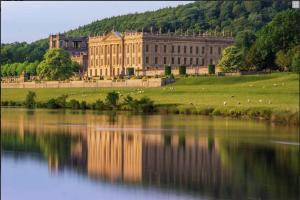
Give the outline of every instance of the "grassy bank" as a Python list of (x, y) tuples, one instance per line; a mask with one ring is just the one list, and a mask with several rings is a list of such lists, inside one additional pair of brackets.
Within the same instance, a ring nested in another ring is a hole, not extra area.
[[(266, 75), (251, 75), (235, 77), (191, 77), (181, 78), (173, 84), (160, 88), (95, 88), (35, 89), (1, 89), (1, 101), (24, 101), (25, 97), (29, 90), (36, 92), (37, 96), (37, 101), (44, 102), (65, 94), (68, 95), (68, 100), (73, 99), (89, 103), (93, 103), (98, 99), (104, 99), (108, 92), (114, 91), (118, 91), (122, 97), (129, 95), (135, 98), (139, 98), (146, 96), (152, 99), (158, 105), (161, 112), (209, 114), (231, 116), (254, 116), (272, 119), (279, 121), (285, 121), (296, 115), (299, 110), (299, 77), (297, 74), (285, 73), (274, 73)], [(286, 118), (283, 120), (278, 120), (281, 118)]]

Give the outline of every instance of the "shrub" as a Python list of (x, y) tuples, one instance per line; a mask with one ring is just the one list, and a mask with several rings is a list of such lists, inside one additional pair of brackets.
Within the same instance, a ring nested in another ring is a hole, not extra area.
[(58, 108), (66, 108), (66, 101), (67, 95), (63, 95), (59, 96), (60, 97), (50, 99), (46, 104), (46, 107), (49, 108), (53, 109)]
[(215, 65), (210, 64), (209, 66), (208, 64), (208, 70), (209, 74), (215, 74)]
[(1, 106), (8, 106), (8, 101), (2, 101), (1, 104)]
[(151, 113), (155, 111), (154, 103), (150, 98), (146, 97), (142, 97), (137, 103), (138, 103), (138, 111), (144, 113)]
[(113, 92), (109, 92), (106, 97), (106, 101), (105, 99), (107, 105), (113, 108), (117, 108), (118, 104), (119, 96), (119, 94), (114, 91)]
[(171, 75), (171, 66), (165, 66), (165, 76), (167, 76)]
[(70, 99), (69, 106), (72, 110), (73, 109), (80, 109), (80, 104), (78, 100), (72, 99), (71, 101)]
[(86, 101), (82, 101), (80, 104), (80, 108), (84, 110), (89, 108), (88, 107)]
[(105, 109), (105, 105), (104, 102), (99, 99), (97, 100), (96, 101), (96, 102), (92, 104), (92, 109), (97, 110), (104, 110)]
[(134, 74), (134, 68), (132, 67), (128, 68), (127, 69), (127, 75), (129, 76), (133, 76)]
[(36, 106), (36, 100), (35, 102), (36, 93), (32, 91), (29, 91), (26, 97), (25, 102), (25, 107), (28, 108), (32, 109), (33, 108)]
[(47, 101), (49, 102), (46, 103), (46, 107), (52, 109), (59, 108), (59, 107), (56, 102), (56, 99), (53, 98)]
[(179, 74), (182, 75), (186, 75), (186, 66), (180, 66), (179, 69)]

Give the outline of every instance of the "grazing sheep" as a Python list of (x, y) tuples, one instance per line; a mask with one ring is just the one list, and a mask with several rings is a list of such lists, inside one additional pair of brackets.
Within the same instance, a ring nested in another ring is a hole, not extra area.
[(242, 103), (238, 102), (238, 106), (239, 105)]
[(236, 96), (232, 95), (231, 98), (234, 98)]
[(247, 102), (250, 103), (250, 99), (248, 99)]
[(226, 106), (227, 104), (226, 100), (225, 102), (224, 100), (223, 105)]
[(262, 103), (262, 101), (263, 100), (259, 99), (259, 103)]
[(269, 100), (268, 103), (271, 104), (271, 100)]

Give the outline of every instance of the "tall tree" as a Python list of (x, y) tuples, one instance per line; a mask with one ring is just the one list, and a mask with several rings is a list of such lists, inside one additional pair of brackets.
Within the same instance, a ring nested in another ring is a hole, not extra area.
[[(64, 80), (69, 78), (74, 72), (78, 72), (78, 65), (74, 65), (72, 61), (68, 52), (62, 49), (49, 49), (44, 56), (44, 60), (38, 65), (37, 72), (40, 78), (48, 80)], [(76, 68), (73, 67), (76, 66)]]

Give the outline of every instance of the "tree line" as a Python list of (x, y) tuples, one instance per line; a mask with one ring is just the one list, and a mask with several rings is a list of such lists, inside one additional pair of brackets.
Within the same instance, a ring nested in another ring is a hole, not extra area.
[(259, 71), (269, 69), (269, 70), (290, 71), (300, 72), (300, 31), (299, 27), (300, 21), (300, 13), (294, 10), (289, 10), (278, 13), (273, 19), (273, 20), (256, 32), (252, 30), (246, 30), (239, 32), (235, 38), (235, 44), (224, 49), (221, 60), (218, 64), (223, 71), (228, 72), (242, 70), (255, 70)]

